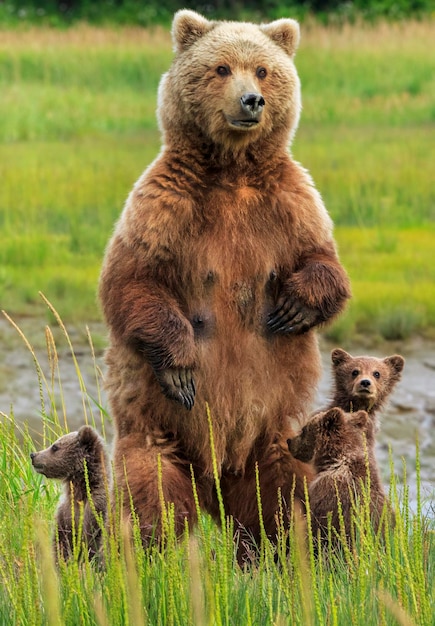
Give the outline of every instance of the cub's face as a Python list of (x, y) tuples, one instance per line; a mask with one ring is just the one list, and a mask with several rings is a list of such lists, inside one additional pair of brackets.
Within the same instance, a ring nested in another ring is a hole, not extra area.
[(307, 463), (311, 462), (315, 454), (316, 448), (316, 443), (319, 433), (318, 423), (312, 418), (302, 429), (298, 435), (292, 438), (287, 440), (289, 450), (293, 457), (303, 462)]
[(65, 479), (71, 474), (76, 465), (78, 456), (83, 464), (83, 455), (80, 449), (80, 445), (78, 437), (78, 432), (71, 432), (55, 441), (51, 446), (41, 451), (35, 453), (31, 453), (31, 461), (35, 470), (49, 478)]
[(159, 113), (163, 128), (174, 116), (201, 128), (202, 133), (216, 143), (225, 143), (230, 141), (250, 143), (263, 134), (270, 134), (275, 127), (295, 128), (298, 122), (300, 107), (300, 85), (298, 76), (292, 60), (299, 41), (299, 26), (292, 20), (278, 20), (267, 25), (258, 26), (248, 23), (226, 22), (211, 22), (192, 11), (179, 11), (174, 18), (173, 37), (177, 55), (170, 70), (163, 79), (159, 94)]
[(375, 404), (382, 403), (388, 396), (400, 378), (404, 365), (404, 359), (399, 355), (394, 355), (383, 359), (366, 356), (353, 357), (343, 350), (337, 349), (332, 351), (333, 372), (337, 390), (344, 396), (357, 401), (366, 403), (368, 411)]
[(32, 464), (34, 469), (48, 478), (62, 479), (66, 480), (77, 474), (84, 472), (84, 461), (100, 453), (101, 446), (98, 434), (89, 426), (82, 426), (79, 430), (67, 434), (61, 437), (57, 440), (49, 447), (41, 451), (30, 454)]

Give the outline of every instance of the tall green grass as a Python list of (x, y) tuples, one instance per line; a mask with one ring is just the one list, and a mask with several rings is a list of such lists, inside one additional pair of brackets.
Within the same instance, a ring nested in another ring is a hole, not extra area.
[[(433, 607), (435, 600), (435, 539), (433, 524), (423, 511), (421, 496), (417, 495), (416, 510), (411, 512), (406, 488), (399, 490), (397, 473), (391, 465), (390, 495), (396, 512), (396, 527), (387, 529), (384, 539), (374, 533), (368, 519), (368, 505), (364, 498), (356, 512), (356, 543), (354, 548), (316, 554), (310, 536), (306, 545), (304, 529), (296, 516), (288, 533), (281, 521), (277, 545), (273, 546), (264, 535), (257, 562), (243, 570), (236, 564), (232, 522), (221, 507), (221, 528), (207, 516), (201, 514), (197, 529), (186, 527), (181, 541), (175, 538), (173, 513), (170, 504), (165, 507), (164, 538), (161, 547), (141, 548), (137, 525), (129, 531), (122, 526), (117, 506), (110, 516), (112, 532), (104, 531), (103, 563), (72, 560), (55, 568), (51, 545), (54, 513), (59, 495), (59, 485), (32, 471), (29, 454), (34, 448), (34, 434), (16, 424), (12, 413), (0, 417), (0, 624), (128, 625), (256, 625), (392, 625), (433, 625)], [(48, 370), (43, 369), (31, 344), (16, 325), (35, 362), (35, 382), (41, 389), (41, 445), (46, 445), (68, 429), (68, 410), (63, 401), (54, 331), (47, 326), (46, 337), (49, 365)], [(89, 397), (74, 355), (74, 348), (64, 325), (52, 308), (70, 348), (83, 400), (83, 423), (93, 423), (104, 435), (107, 418), (97, 399)], [(99, 382), (101, 374), (96, 366), (95, 375)], [(416, 457), (418, 477), (418, 447)]]
[(337, 341), (345, 339), (357, 339), (359, 335), (379, 335), (386, 339), (404, 340), (424, 330), (429, 338), (434, 336), (435, 322), (435, 272), (430, 260), (435, 240), (435, 225), (429, 225), (425, 228), (416, 228), (400, 229), (381, 226), (377, 228), (337, 227), (336, 236), (343, 261), (352, 279), (353, 298), (350, 302), (347, 313), (331, 328), (326, 331), (330, 338)]
[[(160, 139), (155, 120), (156, 90), (160, 76), (169, 66), (172, 54), (169, 33), (160, 29), (93, 28), (83, 25), (62, 31), (39, 29), (0, 32), (0, 305), (13, 314), (41, 314), (38, 293), (41, 289), (56, 304), (65, 320), (92, 320), (101, 318), (95, 294), (104, 247), (133, 183), (159, 151)], [(435, 34), (435, 21), (328, 27), (307, 23), (303, 26), (301, 46), (296, 58), (303, 89), (303, 115), (293, 148), (294, 157), (309, 168), (337, 226), (337, 237), (343, 263), (349, 270), (355, 296), (348, 313), (332, 331), (338, 335), (362, 331), (397, 337), (418, 332), (432, 333), (435, 326), (435, 298), (432, 255), (435, 197), (431, 156), (435, 115), (435, 57), (429, 54)]]

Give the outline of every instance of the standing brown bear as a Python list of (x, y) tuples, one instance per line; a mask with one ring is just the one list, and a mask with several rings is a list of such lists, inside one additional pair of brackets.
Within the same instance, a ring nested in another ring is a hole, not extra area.
[[(60, 554), (65, 561), (72, 556), (75, 543), (81, 538), (87, 551), (86, 557), (91, 558), (97, 554), (101, 541), (101, 524), (106, 520), (107, 506), (107, 496), (109, 476), (109, 463), (103, 440), (93, 428), (86, 425), (75, 431), (61, 437), (45, 450), (30, 454), (34, 469), (48, 478), (61, 479), (64, 484), (64, 492), (56, 512), (56, 529), (54, 544), (56, 559)], [(81, 537), (78, 536), (81, 526)]]
[(288, 147), (296, 129), (300, 112), (300, 84), (293, 60), (299, 41), (299, 24), (288, 18), (259, 26), (249, 23), (210, 21), (189, 9), (176, 13), (172, 31), (176, 58), (160, 83), (158, 114), (164, 144), (160, 155), (142, 175), (130, 195), (107, 250), (100, 282), (100, 297), (110, 332), (107, 387), (115, 420), (114, 471), (128, 517), (131, 497), (140, 521), (144, 542), (161, 516), (160, 481), (165, 501), (173, 503), (178, 531), (183, 530), (185, 518), (194, 523), (197, 515), (192, 490), (190, 465), (194, 469), (200, 505), (216, 516), (217, 508), (206, 406), (210, 406), (216, 459), (226, 511), (257, 539), (259, 528), (255, 489), (255, 463), (259, 468), (266, 532), (274, 534), (278, 487), (287, 498), (296, 475), (296, 497), (302, 497), (302, 469), (287, 450), (291, 418), (305, 419), (320, 375), (320, 359), (315, 327), (338, 315), (350, 294), (348, 278), (338, 259), (330, 219), (308, 173), (289, 156)]

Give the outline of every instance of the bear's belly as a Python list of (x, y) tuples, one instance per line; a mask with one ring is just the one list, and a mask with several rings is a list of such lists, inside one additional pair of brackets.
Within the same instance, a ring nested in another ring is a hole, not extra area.
[(233, 327), (224, 335), (198, 343), (198, 366), (195, 376), (197, 383), (197, 390), (194, 411), (199, 420), (206, 414), (204, 407), (208, 406), (214, 430), (214, 439), (221, 463), (236, 469), (243, 465), (256, 439), (267, 433), (283, 432), (303, 422), (312, 407), (320, 370), (319, 354), (316, 335), (311, 333), (296, 337), (262, 336), (248, 329), (243, 332)]
[(319, 353), (315, 333), (295, 337), (263, 336), (239, 324), (212, 334), (197, 340), (197, 366), (194, 372), (196, 391), (194, 407), (190, 412), (164, 396), (152, 370), (141, 355), (125, 346), (110, 348), (107, 355), (108, 373), (106, 378), (118, 439), (139, 432), (138, 441), (145, 441), (147, 435), (157, 429), (170, 433), (179, 444), (182, 454), (207, 473), (212, 473), (209, 418), (212, 426), (215, 455), (219, 471), (242, 471), (256, 440), (266, 434), (285, 432), (297, 423), (301, 423), (310, 412), (320, 370)]
[(143, 439), (156, 428), (171, 433), (179, 443), (183, 455), (206, 472), (212, 472), (212, 455), (210, 445), (209, 414), (213, 431), (214, 451), (219, 470), (242, 471), (256, 441), (267, 434), (287, 431), (293, 420), (301, 422), (310, 411), (320, 371), (320, 359), (315, 332), (297, 336), (283, 336), (270, 333), (267, 329), (267, 317), (275, 308), (279, 293), (286, 276), (278, 259), (262, 239), (255, 248), (251, 240), (237, 236), (218, 248), (215, 240), (207, 240), (203, 247), (195, 246), (184, 252), (190, 259), (190, 270), (180, 280), (181, 286), (177, 290), (185, 295), (181, 309), (193, 327), (196, 352), (194, 375), (196, 391), (194, 408), (190, 411), (164, 396), (152, 370), (143, 357), (127, 346), (116, 346), (113, 351), (114, 359), (108, 358), (109, 371), (108, 378), (112, 408), (115, 416), (118, 438), (134, 432), (142, 433)]

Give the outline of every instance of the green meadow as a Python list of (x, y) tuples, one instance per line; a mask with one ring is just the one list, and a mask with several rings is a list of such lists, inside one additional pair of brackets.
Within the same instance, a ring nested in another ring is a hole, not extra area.
[[(101, 319), (95, 293), (104, 247), (135, 179), (159, 152), (160, 140), (155, 118), (156, 92), (160, 76), (170, 64), (172, 54), (169, 33), (161, 29), (95, 28), (83, 25), (64, 30), (32, 29), (0, 32), (0, 306), (13, 315), (41, 315), (45, 310), (37, 293), (41, 291), (54, 303), (65, 321), (89, 321)], [(362, 333), (400, 339), (416, 333), (435, 335), (435, 265), (432, 258), (435, 241), (435, 187), (433, 183), (433, 156), (435, 113), (435, 56), (430, 53), (435, 35), (435, 21), (407, 22), (392, 24), (345, 26), (333, 29), (307, 23), (302, 27), (302, 41), (296, 60), (303, 87), (303, 114), (292, 152), (310, 171), (334, 220), (341, 258), (351, 277), (354, 296), (347, 313), (328, 332), (336, 340)]]

